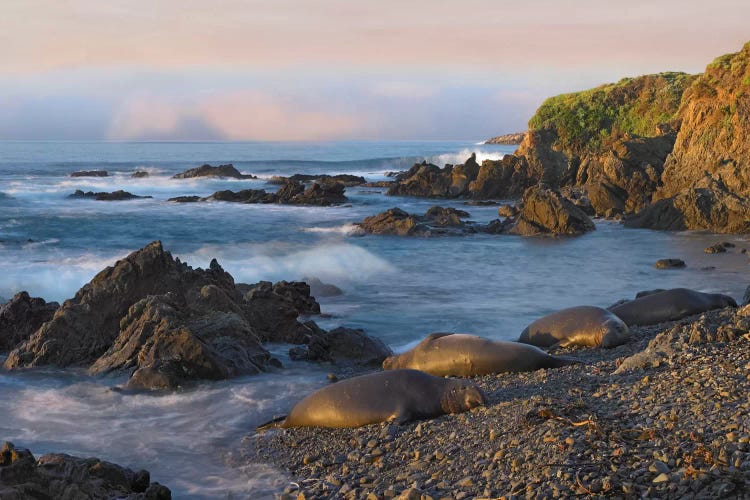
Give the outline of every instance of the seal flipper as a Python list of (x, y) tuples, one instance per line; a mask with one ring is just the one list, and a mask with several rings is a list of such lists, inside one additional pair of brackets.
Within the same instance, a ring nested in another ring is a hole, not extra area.
[(413, 415), (407, 411), (400, 410), (395, 412), (393, 416), (389, 420), (395, 424), (400, 426), (405, 424), (413, 420)]
[(282, 416), (278, 417), (271, 420), (256, 427), (256, 432), (261, 432), (267, 430), (271, 428), (281, 428), (283, 424), (287, 417), (287, 414)]
[(557, 368), (565, 366), (579, 364), (583, 364), (583, 362), (576, 360), (572, 358), (554, 356), (550, 355), (550, 360), (549, 368)]

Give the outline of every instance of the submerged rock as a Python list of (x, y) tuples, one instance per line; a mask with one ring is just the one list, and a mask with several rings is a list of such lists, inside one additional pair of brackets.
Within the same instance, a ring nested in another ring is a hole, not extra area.
[(335, 175), (321, 174), (294, 174), (287, 179), (289, 180), (299, 182), (314, 182), (319, 184), (335, 182), (340, 183), (347, 187), (361, 185), (366, 183), (365, 177), (348, 174), (339, 174)]
[(181, 179), (205, 177), (217, 177), (241, 179), (257, 179), (257, 177), (249, 174), (243, 174), (236, 169), (232, 164), (220, 165), (215, 167), (208, 164), (203, 165), (172, 176), (175, 179)]
[(50, 320), (59, 306), (57, 302), (46, 302), (41, 298), (31, 298), (27, 292), (23, 291), (18, 293), (8, 302), (0, 306), (0, 352), (5, 352), (11, 350), (17, 345), (26, 340), (44, 323)]
[(106, 177), (109, 175), (107, 171), (103, 170), (94, 170), (90, 171), (78, 171), (70, 173), (70, 177)]
[(412, 215), (398, 208), (392, 208), (382, 213), (364, 219), (358, 226), (366, 233), (386, 235), (409, 236), (426, 236), (470, 234), (478, 232), (482, 226), (463, 220), (471, 215), (466, 212), (458, 209), (433, 206), (422, 216)]
[(70, 198), (93, 199), (99, 201), (119, 201), (135, 199), (149, 199), (153, 196), (140, 196), (121, 190), (115, 191), (110, 193), (104, 192), (85, 192), (81, 190), (77, 190), (72, 194), (67, 197)]
[(563, 235), (576, 236), (595, 229), (593, 222), (583, 211), (555, 190), (540, 186), (535, 186), (527, 190), (524, 194), (522, 207), (509, 233), (525, 236), (544, 235)]
[(322, 282), (321, 280), (315, 277), (303, 277), (301, 280), (309, 285), (311, 294), (316, 297), (330, 297), (343, 295), (343, 290), (335, 285)]
[(132, 179), (133, 178), (145, 178), (150, 176), (149, 172), (147, 171), (136, 171), (131, 174)]
[[(670, 258), (666, 259), (661, 259), (655, 262), (654, 267), (658, 269), (670, 269), (685, 268), (686, 264), (683, 260), (674, 258)], [(647, 294), (643, 294), (644, 296)]]
[(337, 363), (351, 363), (363, 366), (380, 366), (385, 359), (394, 353), (380, 340), (366, 335), (363, 330), (340, 327), (316, 336), (305, 348), (295, 348), (290, 351), (290, 356), (295, 360), (323, 361)]
[(11, 500), (32, 498), (41, 499), (107, 499), (114, 498), (128, 500), (171, 500), (171, 493), (168, 488), (150, 480), (150, 472), (143, 470), (136, 471), (96, 458), (82, 458), (56, 453), (43, 455), (37, 461), (29, 450), (15, 447), (11, 442), (3, 442), (0, 446), (0, 498)]

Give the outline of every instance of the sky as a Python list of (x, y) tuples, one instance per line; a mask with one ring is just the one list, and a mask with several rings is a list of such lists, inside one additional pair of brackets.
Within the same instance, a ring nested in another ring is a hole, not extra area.
[(597, 0), (399, 0), (30, 0), (0, 0), (0, 140), (476, 140), (525, 129), (527, 121), (545, 97), (642, 74), (671, 70), (700, 73), (715, 56), (739, 50), (750, 38), (750, 3), (746, 0), (676, 0), (612, 2)]

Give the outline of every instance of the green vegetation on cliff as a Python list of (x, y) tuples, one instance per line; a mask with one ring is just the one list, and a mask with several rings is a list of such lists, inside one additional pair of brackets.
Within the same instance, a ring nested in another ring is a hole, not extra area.
[(677, 72), (666, 72), (658, 74), (623, 79), (616, 83), (603, 85), (589, 90), (556, 96), (546, 100), (529, 122), (529, 130), (550, 129), (556, 131), (557, 143), (559, 150), (578, 153), (597, 150), (608, 138), (626, 133), (635, 136), (651, 137), (658, 135), (657, 126), (664, 124), (676, 125), (681, 98), (696, 76)]

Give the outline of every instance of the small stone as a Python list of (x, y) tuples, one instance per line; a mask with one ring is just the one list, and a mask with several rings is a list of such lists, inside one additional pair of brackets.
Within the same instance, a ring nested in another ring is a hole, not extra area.
[(651, 482), (655, 483), (659, 483), (668, 482), (669, 480), (669, 476), (665, 473), (661, 473)]
[(654, 265), (655, 268), (660, 269), (671, 269), (686, 268), (686, 263), (680, 259), (670, 258), (668, 259), (661, 259), (657, 261)]

